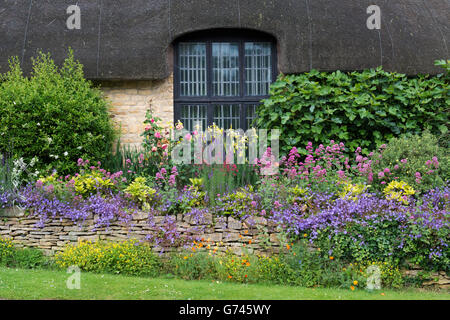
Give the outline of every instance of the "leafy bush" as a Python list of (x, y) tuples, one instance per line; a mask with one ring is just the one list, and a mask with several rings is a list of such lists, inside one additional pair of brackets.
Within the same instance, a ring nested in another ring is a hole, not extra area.
[(136, 177), (133, 181), (124, 191), (126, 195), (128, 195), (134, 200), (138, 202), (145, 208), (147, 208), (153, 199), (152, 199), (156, 192), (156, 190), (151, 188), (146, 185), (146, 177)]
[(404, 282), (403, 276), (398, 266), (394, 266), (394, 265), (388, 262), (370, 261), (364, 261), (360, 263), (357, 262), (349, 264), (344, 270), (348, 273), (354, 274), (353, 278), (362, 277), (365, 283), (359, 281), (359, 284), (365, 284), (370, 278), (374, 278), (379, 277), (380, 284), (384, 289), (385, 287), (392, 288), (400, 288), (403, 286)]
[(383, 151), (375, 154), (373, 164), (373, 171), (375, 175), (379, 177), (387, 183), (396, 177), (399, 180), (403, 180), (413, 187), (415, 190), (424, 191), (445, 185), (446, 181), (450, 176), (450, 154), (449, 149), (439, 146), (437, 138), (428, 132), (425, 132), (420, 135), (405, 135), (391, 139)]
[(49, 263), (49, 259), (45, 257), (42, 251), (38, 249), (32, 248), (19, 248), (15, 247), (10, 239), (4, 239), (0, 238), (0, 264), (9, 267), (16, 267), (20, 268), (29, 269), (37, 268), (47, 266)]
[(0, 261), (2, 264), (9, 259), (13, 254), (15, 249), (13, 244), (11, 240), (10, 239), (6, 239), (0, 238)]
[(182, 279), (189, 280), (214, 279), (217, 275), (216, 265), (215, 264), (214, 257), (204, 252), (202, 252), (195, 254), (176, 254), (172, 255), (168, 261), (166, 268), (166, 271)]
[(259, 197), (257, 197), (253, 191), (253, 187), (249, 185), (249, 187), (236, 190), (235, 192), (226, 194), (222, 196), (218, 195), (216, 211), (217, 215), (228, 215), (239, 218), (243, 217), (247, 215), (257, 215), (258, 210), (260, 206), (258, 205), (259, 201)]
[(280, 149), (281, 153), (288, 154), (292, 147), (297, 146), (306, 141), (324, 142), (334, 139), (341, 141), (353, 152), (359, 146), (366, 153), (388, 140), (403, 133), (418, 133), (427, 128), (433, 133), (440, 135), (448, 133), (450, 100), (448, 96), (449, 88), (448, 74), (432, 77), (424, 74), (410, 79), (402, 74), (385, 72), (380, 68), (358, 72), (320, 72), (315, 70), (299, 75), (281, 75), (271, 87), (270, 96), (257, 111), (258, 116), (257, 125), (261, 128), (281, 130)]
[(22, 158), (27, 162), (37, 156), (39, 170), (56, 170), (60, 173), (68, 173), (76, 168), (76, 160), (81, 157), (86, 157), (90, 159), (102, 160), (105, 154), (110, 153), (115, 135), (108, 109), (108, 105), (99, 90), (93, 88), (91, 82), (84, 79), (82, 65), (74, 59), (71, 49), (61, 69), (57, 67), (49, 54), (40, 53), (33, 61), (33, 70), (30, 77), (25, 77), (22, 72), (18, 58), (10, 58), (10, 71), (0, 76), (0, 150), (6, 151), (12, 145), (15, 158)]
[(140, 243), (135, 240), (129, 240), (122, 242), (96, 242), (84, 241), (80, 242), (75, 246), (68, 245), (65, 250), (55, 255), (55, 262), (58, 267), (65, 268), (74, 265), (78, 266), (81, 270), (97, 272), (107, 272), (131, 275), (141, 275), (158, 276), (161, 265), (161, 261), (148, 244)]

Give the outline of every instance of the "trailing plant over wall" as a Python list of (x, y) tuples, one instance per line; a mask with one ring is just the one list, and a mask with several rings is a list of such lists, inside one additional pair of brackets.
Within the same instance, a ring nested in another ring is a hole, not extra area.
[(102, 96), (99, 90), (93, 88), (91, 82), (84, 78), (82, 65), (74, 59), (73, 53), (70, 49), (68, 55), (61, 68), (57, 67), (49, 54), (40, 53), (33, 61), (33, 67), (30, 77), (24, 77), (18, 58), (13, 56), (10, 61), (10, 70), (4, 74), (0, 75), (0, 151), (6, 151), (12, 146), (15, 158), (22, 158), (27, 163), (36, 157), (39, 171), (57, 170), (61, 174), (72, 173), (76, 168), (76, 162), (78, 158), (88, 158), (92, 160), (100, 160), (112, 150), (112, 143), (114, 139), (114, 130), (108, 110), (108, 103)]
[(394, 137), (404, 133), (418, 134), (424, 129), (429, 129), (431, 133), (442, 137), (448, 133), (450, 99), (449, 98), (449, 73), (434, 76), (425, 75), (409, 78), (403, 74), (386, 72), (381, 67), (360, 72), (320, 72), (316, 70), (298, 75), (281, 75), (271, 87), (270, 96), (257, 111), (258, 117), (257, 125), (261, 128), (281, 130), (280, 146), (282, 153), (287, 154), (293, 146), (297, 146), (304, 141), (322, 142), (332, 140), (342, 141), (352, 151), (361, 146), (365, 154)]

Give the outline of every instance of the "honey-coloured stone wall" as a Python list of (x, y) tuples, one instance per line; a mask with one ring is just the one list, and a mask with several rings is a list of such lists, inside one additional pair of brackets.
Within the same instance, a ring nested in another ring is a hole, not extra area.
[(145, 130), (144, 121), (147, 110), (151, 107), (153, 111), (154, 116), (162, 119), (162, 125), (165, 127), (173, 123), (174, 112), (173, 109), (173, 75), (163, 80), (141, 81), (105, 81), (99, 82), (100, 88), (112, 105), (111, 112), (113, 119), (118, 128), (120, 127), (120, 139), (122, 145), (139, 146), (142, 141), (141, 133)]

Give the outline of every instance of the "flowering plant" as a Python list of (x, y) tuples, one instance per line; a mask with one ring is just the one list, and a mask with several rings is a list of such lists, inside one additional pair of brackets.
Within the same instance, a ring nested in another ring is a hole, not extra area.
[(143, 137), (142, 147), (145, 149), (144, 155), (147, 165), (147, 174), (151, 176), (155, 174), (160, 166), (168, 163), (168, 157), (170, 153), (170, 132), (169, 128), (164, 128), (160, 125), (161, 119), (153, 116), (153, 112), (151, 108), (147, 110), (146, 118), (144, 122), (145, 126), (144, 132), (140, 135)]
[(414, 189), (405, 182), (403, 181), (391, 181), (387, 187), (383, 190), (383, 192), (386, 196), (387, 199), (392, 200), (396, 200), (401, 202), (405, 204), (409, 204), (409, 197), (415, 194), (415, 193)]

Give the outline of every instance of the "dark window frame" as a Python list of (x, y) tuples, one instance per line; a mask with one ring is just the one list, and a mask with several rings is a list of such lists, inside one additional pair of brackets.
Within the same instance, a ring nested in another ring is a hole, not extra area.
[[(246, 95), (245, 48), (245, 42), (266, 42), (271, 44), (271, 49), (272, 83), (276, 80), (278, 71), (277, 66), (277, 52), (276, 41), (274, 37), (254, 31), (248, 30), (234, 30), (218, 29), (193, 33), (176, 39), (173, 44), (174, 50), (174, 123), (181, 119), (181, 113), (182, 105), (194, 104), (207, 105), (207, 126), (211, 126), (214, 121), (214, 110), (213, 105), (218, 104), (240, 104), (240, 119), (241, 129), (247, 130), (247, 106), (253, 104), (259, 105), (262, 100), (268, 97), (268, 95), (258, 96), (250, 96)], [(180, 90), (179, 57), (179, 44), (188, 42), (201, 42), (206, 44), (207, 96), (180, 96)], [(239, 77), (240, 81), (239, 92), (239, 96), (216, 96), (212, 95), (213, 74), (212, 59), (212, 44), (218, 42), (239, 43)]]

